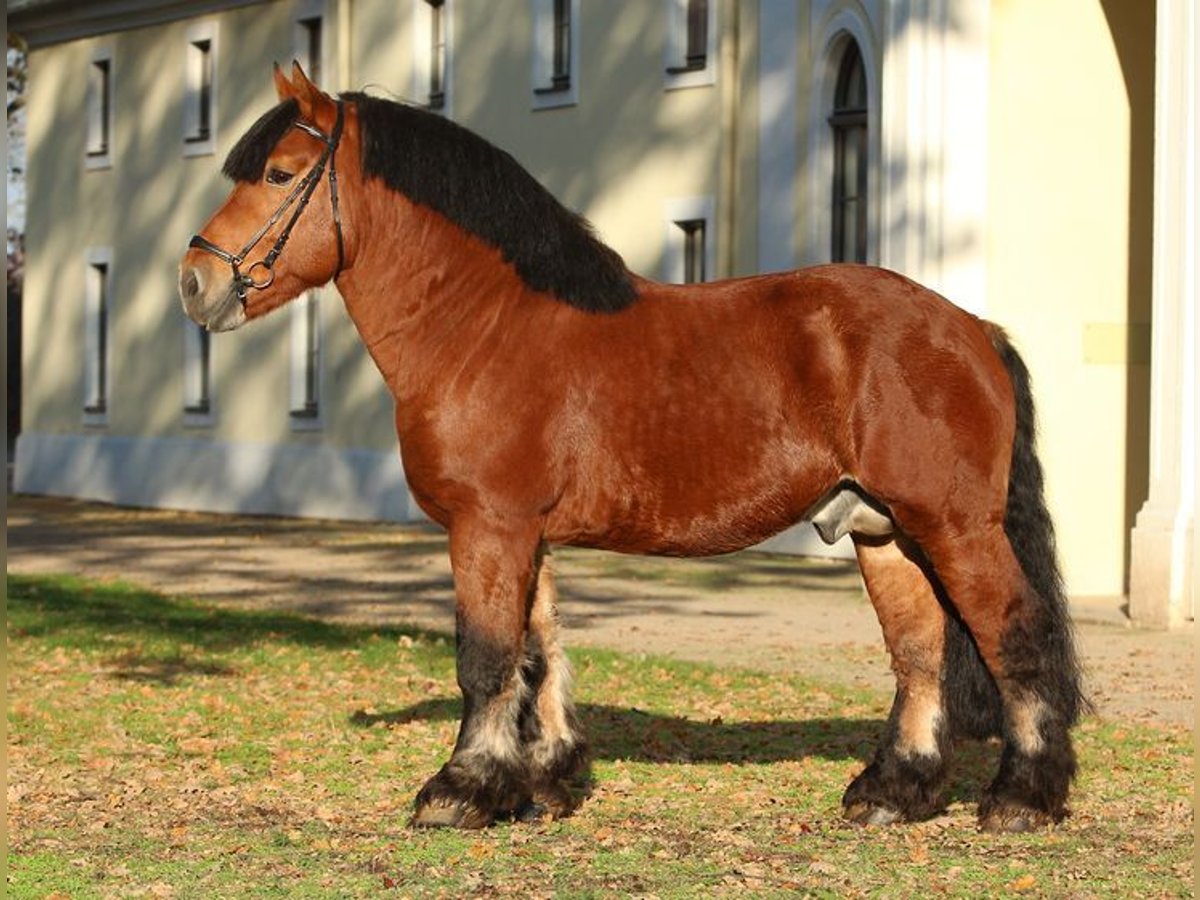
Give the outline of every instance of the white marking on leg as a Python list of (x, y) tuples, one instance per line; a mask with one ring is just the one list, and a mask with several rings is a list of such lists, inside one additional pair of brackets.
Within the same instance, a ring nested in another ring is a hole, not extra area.
[(488, 702), (484, 710), (480, 713), (466, 745), (459, 748), (459, 755), (466, 758), (479, 757), (498, 760), (507, 766), (516, 768), (522, 764), (522, 758), (518, 725), (520, 711), (530, 690), (519, 667), (515, 667), (503, 689)]
[(557, 615), (557, 595), (548, 558), (544, 559), (538, 575), (536, 593), (530, 615), (530, 631), (540, 642), (546, 669), (536, 700), (535, 707), (540, 727), (539, 736), (528, 749), (534, 770), (546, 771), (559, 759), (573, 750), (579, 743), (571, 694), (572, 680), (571, 666), (558, 640)]
[(919, 689), (911, 684), (902, 701), (903, 705), (898, 718), (898, 733), (895, 748), (898, 756), (911, 758), (916, 756), (935, 757), (940, 755), (937, 733), (943, 716), (939, 690), (936, 683), (931, 686), (922, 684)]
[(1046, 711), (1045, 705), (1039, 697), (1027, 695), (1013, 700), (1010, 704), (1010, 723), (1013, 740), (1022, 753), (1028, 756), (1035, 756), (1043, 751), (1045, 744), (1042, 734), (1041, 723)]

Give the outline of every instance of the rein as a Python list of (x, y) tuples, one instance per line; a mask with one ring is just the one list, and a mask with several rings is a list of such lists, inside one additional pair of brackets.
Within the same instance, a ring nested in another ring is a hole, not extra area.
[[(335, 225), (338, 256), (338, 264), (334, 276), (335, 280), (344, 265), (344, 245), (338, 200), (336, 165), (336, 152), (342, 134), (344, 118), (344, 104), (340, 100), (336, 102), (337, 115), (332, 133), (327, 135), (313, 125), (300, 121), (293, 125), (323, 142), (324, 148), (319, 158), (310, 170), (293, 188), (266, 222), (236, 254), (223, 249), (199, 234), (193, 235), (187, 246), (209, 252), (230, 265), (239, 298), (245, 304), (248, 289), (265, 289), (274, 282), (274, 266), (289, 238), (292, 231), (320, 182), (327, 166), (333, 220)], [(238, 268), (271, 228), (281, 220), (294, 203), (291, 216), (274, 244), (263, 259), (255, 262), (244, 273)], [(260, 267), (265, 270), (264, 280), (256, 281), (253, 273)]]

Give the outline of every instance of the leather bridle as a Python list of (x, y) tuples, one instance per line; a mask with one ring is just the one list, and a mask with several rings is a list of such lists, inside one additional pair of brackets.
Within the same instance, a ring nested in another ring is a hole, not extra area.
[[(189, 240), (189, 247), (209, 252), (230, 265), (238, 296), (244, 306), (248, 289), (266, 289), (274, 281), (274, 265), (287, 242), (292, 231), (320, 182), (327, 166), (333, 220), (335, 225), (338, 257), (338, 264), (334, 279), (341, 272), (344, 262), (344, 245), (338, 201), (336, 165), (336, 152), (342, 134), (344, 119), (344, 104), (339, 99), (336, 103), (336, 119), (332, 132), (328, 135), (316, 127), (302, 121), (295, 122), (294, 126), (320, 140), (324, 145), (321, 155), (309, 171), (292, 189), (269, 219), (236, 254), (226, 251), (198, 233)], [(283, 218), (295, 203), (291, 216), (273, 245), (264, 258), (255, 262), (243, 273), (239, 268), (269, 230)], [(255, 270), (260, 268), (265, 271), (264, 280), (256, 281), (254, 277)]]

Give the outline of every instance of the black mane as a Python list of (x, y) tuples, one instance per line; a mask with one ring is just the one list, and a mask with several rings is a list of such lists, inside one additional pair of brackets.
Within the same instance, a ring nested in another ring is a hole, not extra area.
[(619, 255), (600, 241), (585, 220), (562, 205), (509, 155), (469, 130), (426, 110), (356, 93), (342, 95), (357, 107), (362, 137), (362, 163), (365, 176), (377, 178), (412, 201), (432, 209), (499, 251), (531, 289), (551, 294), (574, 307), (591, 312), (616, 312), (629, 306), (637, 296), (629, 272)]
[[(356, 105), (361, 126), (363, 171), (414, 202), (429, 207), (499, 251), (531, 289), (548, 293), (579, 309), (592, 312), (616, 312), (629, 306), (637, 297), (630, 274), (619, 255), (600, 241), (584, 218), (567, 209), (508, 154), (467, 129), (426, 110), (356, 93), (347, 93), (342, 98)], [(261, 180), (270, 152), (300, 117), (296, 100), (279, 103), (259, 118), (231, 149), (222, 171), (235, 182)]]

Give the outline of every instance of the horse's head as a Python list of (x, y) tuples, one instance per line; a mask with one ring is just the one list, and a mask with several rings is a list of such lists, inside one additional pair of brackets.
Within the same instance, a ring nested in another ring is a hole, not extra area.
[(231, 330), (272, 310), (306, 290), (335, 278), (345, 263), (344, 238), (337, 189), (339, 161), (351, 155), (339, 152), (346, 122), (343, 104), (320, 91), (294, 62), (291, 80), (276, 66), (274, 79), (281, 103), (266, 114), (234, 145), (223, 170), (235, 183), (232, 193), (199, 233), (193, 237), (181, 262), (179, 287), (184, 308), (189, 318), (213, 331)]

